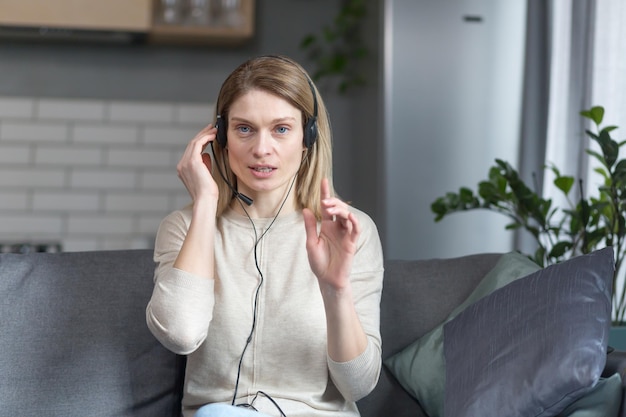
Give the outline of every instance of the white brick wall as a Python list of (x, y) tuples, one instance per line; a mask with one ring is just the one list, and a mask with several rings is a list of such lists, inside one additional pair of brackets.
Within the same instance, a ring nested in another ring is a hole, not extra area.
[(167, 213), (189, 202), (189, 196), (176, 175), (175, 166), (187, 143), (199, 129), (211, 121), (213, 111), (210, 105), (173, 102), (130, 102), (101, 100), (0, 97), (0, 245), (10, 243), (37, 243), (59, 242), (65, 251), (151, 247), (159, 222)]

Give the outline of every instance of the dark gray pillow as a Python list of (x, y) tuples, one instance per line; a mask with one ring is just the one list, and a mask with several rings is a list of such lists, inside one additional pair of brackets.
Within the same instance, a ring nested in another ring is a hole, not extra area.
[(467, 308), (444, 326), (444, 354), (446, 362), (446, 381), (444, 415), (452, 417), (555, 416), (571, 403), (593, 389), (600, 377), (605, 364), (608, 337), (611, 321), (611, 291), (614, 266), (613, 248), (606, 248), (591, 254), (577, 257), (562, 263), (545, 268), (495, 291)]
[(36, 253), (26, 255), (0, 254), (0, 416), (104, 416), (129, 417), (180, 416), (180, 387), (184, 364), (181, 358), (163, 348), (146, 327), (145, 308), (152, 292), (154, 264), (150, 250), (46, 254)]

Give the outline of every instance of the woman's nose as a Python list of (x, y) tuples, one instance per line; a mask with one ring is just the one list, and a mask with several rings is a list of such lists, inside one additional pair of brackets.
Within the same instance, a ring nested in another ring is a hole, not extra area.
[(260, 156), (265, 155), (269, 153), (271, 149), (271, 142), (272, 138), (270, 132), (264, 131), (266, 130), (262, 130), (258, 132), (258, 133), (256, 138), (254, 142), (253, 149), (254, 154)]

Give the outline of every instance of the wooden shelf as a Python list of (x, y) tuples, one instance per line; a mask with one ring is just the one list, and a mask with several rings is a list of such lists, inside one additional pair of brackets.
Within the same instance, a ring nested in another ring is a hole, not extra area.
[(159, 17), (161, 11), (156, 0), (153, 8), (154, 12), (153, 22), (148, 31), (148, 42), (156, 44), (174, 44), (197, 45), (235, 45), (244, 43), (249, 40), (254, 36), (254, 21), (255, 7), (254, 0), (241, 0), (240, 9), (240, 21), (238, 25), (230, 27), (222, 24), (214, 24), (210, 22), (203, 26), (183, 24), (178, 25), (161, 23)]
[(90, 0), (68, 1), (32, 0), (0, 0), (0, 24), (4, 26), (22, 28), (40, 27), (60, 29), (121, 31), (144, 32), (149, 29), (153, 12), (154, 0)]
[[(14, 39), (63, 40), (73, 42), (97, 39), (110, 41), (114, 39), (140, 39), (155, 44), (204, 45), (240, 45), (251, 39), (255, 31), (255, 0), (229, 0), (238, 3), (237, 24), (228, 25), (215, 7), (217, 0), (210, 0), (214, 13), (209, 13), (208, 22), (202, 25), (192, 25), (187, 23), (182, 10), (181, 24), (164, 24), (162, 18), (161, 0), (68, 0), (51, 2), (50, 0), (0, 0), (0, 35)], [(40, 34), (45, 28), (45, 36)]]

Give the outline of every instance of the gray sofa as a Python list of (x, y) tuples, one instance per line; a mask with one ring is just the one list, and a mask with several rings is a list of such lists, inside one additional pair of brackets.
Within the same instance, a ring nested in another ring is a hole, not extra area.
[[(60, 253), (0, 254), (0, 417), (41, 416), (92, 416), (113, 417), (136, 416), (162, 417), (178, 415), (185, 359), (164, 349), (147, 330), (145, 323), (145, 307), (152, 290), (153, 261), (151, 250), (127, 250)], [(469, 295), (480, 279), (494, 266), (500, 254), (480, 254), (460, 258), (413, 261), (387, 261), (381, 312), (381, 328), (385, 358), (397, 352), (438, 324)], [(358, 402), (363, 417), (425, 416), (417, 402), (401, 387), (385, 367), (374, 393)], [(622, 353), (616, 351), (608, 356), (606, 375), (626, 370)]]

